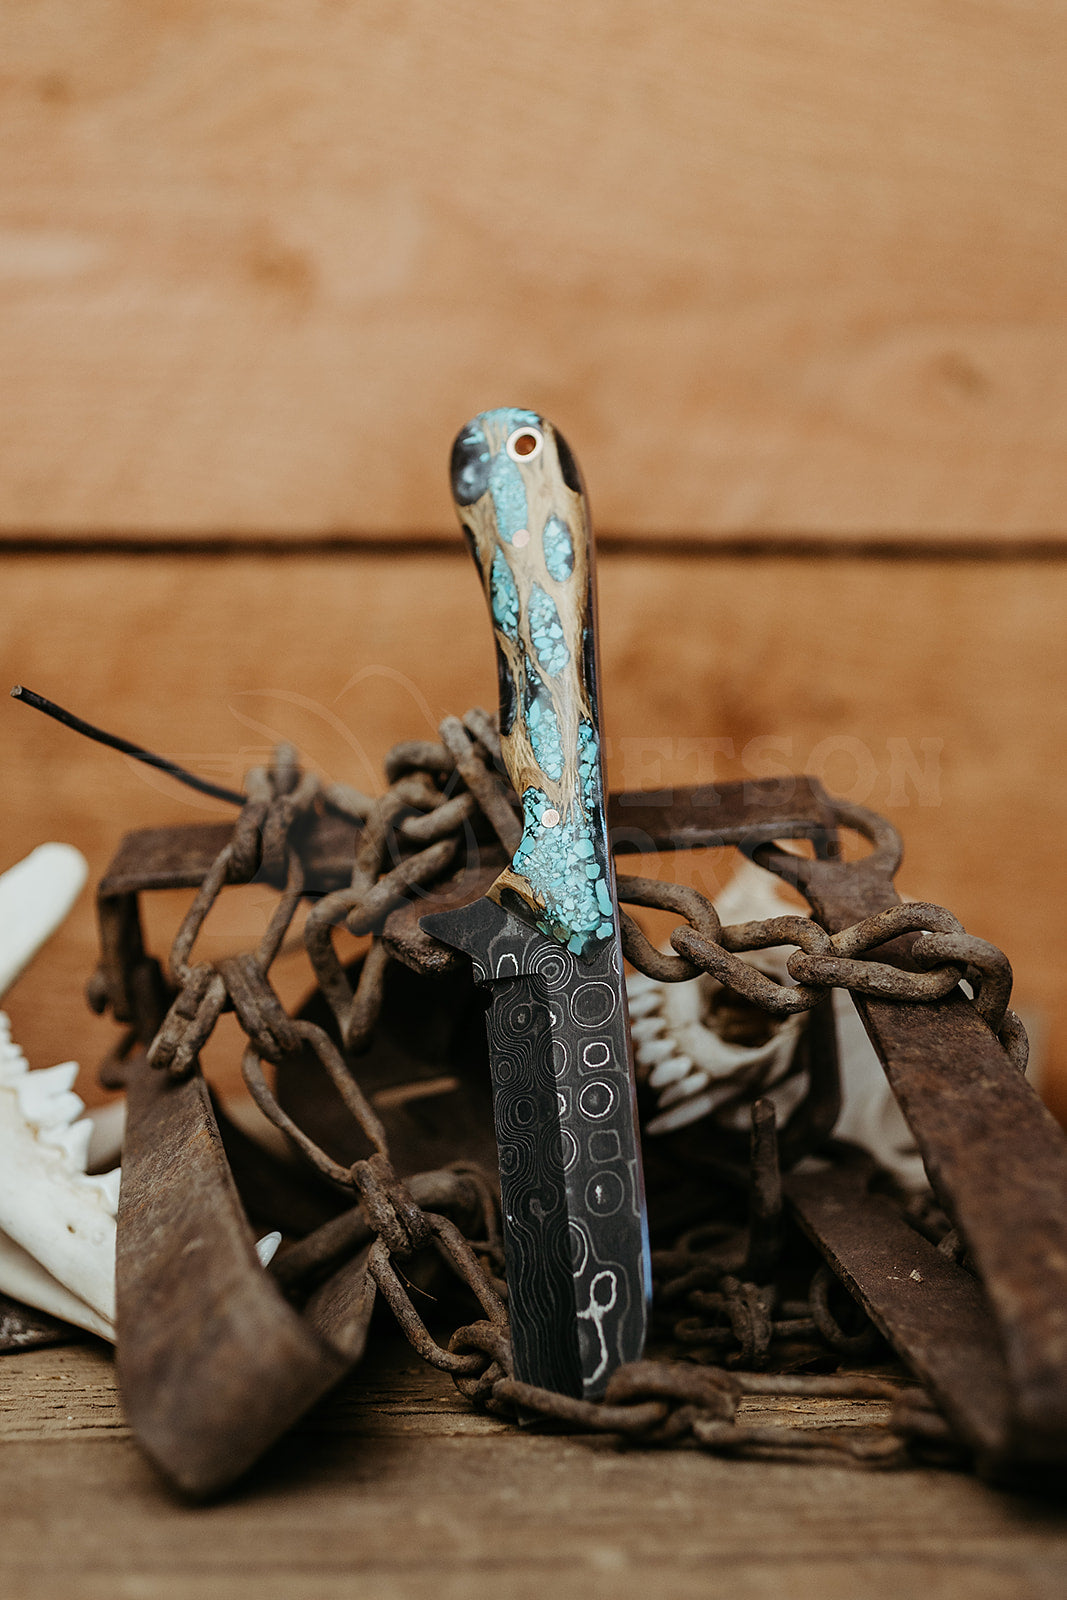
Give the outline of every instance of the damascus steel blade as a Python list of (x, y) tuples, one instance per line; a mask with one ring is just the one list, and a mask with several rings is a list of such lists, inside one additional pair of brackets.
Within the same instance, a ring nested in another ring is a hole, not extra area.
[(477, 980), (491, 989), (487, 1016), (515, 1367), (522, 1380), (565, 1393), (598, 1396), (616, 1366), (639, 1358), (643, 1347), (651, 1287), (624, 983), (617, 947), (607, 943), (592, 959), (581, 960), (485, 897), (464, 909), (423, 918), (427, 931), (471, 955)]

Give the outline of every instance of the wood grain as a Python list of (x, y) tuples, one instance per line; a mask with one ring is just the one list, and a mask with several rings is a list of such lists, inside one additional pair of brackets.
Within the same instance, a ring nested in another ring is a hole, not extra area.
[[(190, 1509), (171, 1498), (121, 1428), (110, 1362), (88, 1347), (5, 1357), (0, 1365), (0, 1489), (5, 1511), (0, 1577), (13, 1600), (289, 1600), (340, 1600), (358, 1590), (379, 1600), (534, 1600), (549, 1590), (563, 1600), (669, 1594), (684, 1600), (726, 1595), (747, 1600), (851, 1600), (859, 1592), (878, 1600), (918, 1593), (945, 1600), (1059, 1600), (1067, 1548), (1067, 1525), (1060, 1510), (997, 1491), (961, 1474), (926, 1470), (887, 1475), (820, 1467), (726, 1462), (694, 1453), (621, 1451), (605, 1443), (512, 1429), (472, 1415), (446, 1380), (382, 1338), (364, 1369), (327, 1401), (256, 1470), (242, 1493), (211, 1507)], [(837, 1404), (808, 1425), (867, 1420)]]
[[(1047, 1098), (1067, 1118), (1067, 1008), (1063, 996), (1059, 869), (1067, 808), (1067, 699), (1063, 697), (1067, 564), (742, 559), (707, 556), (691, 559), (602, 557), (599, 567), (603, 710), (609, 783), (629, 789), (812, 770), (834, 790), (888, 814), (906, 838), (902, 892), (949, 906), (972, 932), (1002, 945), (1015, 963), (1017, 1003), (1044, 1014)], [(457, 538), (452, 554), (435, 556), (9, 557), (4, 566), (6, 623), (0, 683), (18, 680), (231, 786), (284, 735), (323, 776), (376, 790), (385, 751), (399, 738), (429, 735), (444, 714), (496, 702), (492, 639), (477, 581)], [(3, 863), (8, 864), (48, 837), (77, 843), (99, 877), (127, 828), (224, 816), (225, 809), (1, 699)], [(81, 994), (97, 950), (88, 890), (68, 924), (5, 1001), (17, 1037), (36, 1066), (75, 1056), (92, 1065), (106, 1050), (113, 1028), (87, 1012)], [(274, 900), (268, 890), (230, 890), (204, 930), (208, 958), (250, 946), (261, 935)], [(678, 856), (662, 870), (713, 893), (732, 870), (729, 852)], [(150, 941), (161, 951), (189, 897), (153, 896), (148, 915)], [(223, 1029), (213, 1066), (236, 1083), (237, 1037)], [(294, 997), (307, 981), (297, 957), (280, 974)]]
[(1052, 0), (902, 0), (890, 7), (821, 0), (785, 8), (773, 0), (683, 0), (651, 10), (637, 0), (546, 0), (541, 4), (371, 0), (364, 4), (142, 5), (132, 0), (7, 0), (0, 23), (0, 362), (9, 399), (0, 416), (0, 529), (54, 538), (85, 533), (287, 535), (448, 533), (444, 461), (454, 428), (490, 403), (528, 404), (558, 419), (585, 463), (599, 526), (619, 533), (1008, 536), (1063, 533), (1067, 490), (1067, 359), (1062, 234), (1067, 185), (1066, 11)]

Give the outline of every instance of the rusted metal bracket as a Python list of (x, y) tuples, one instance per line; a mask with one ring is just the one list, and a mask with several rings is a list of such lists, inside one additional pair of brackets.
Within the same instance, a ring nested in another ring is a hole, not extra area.
[(990, 1307), (979, 1280), (945, 1256), (906, 1220), (899, 1205), (886, 1194), (870, 1193), (867, 1172), (845, 1167), (828, 1167), (816, 1172), (793, 1173), (784, 1180), (784, 1193), (796, 1216), (838, 1277), (861, 1304), (884, 1337), (932, 1391), (959, 1437), (986, 1463), (1003, 1454), (1012, 1404), (1009, 1378)]
[[(1007, 1404), (993, 1398), (988, 1357), (975, 1368), (960, 1357), (951, 1386), (956, 1411), (969, 1406), (967, 1393), (984, 1367), (989, 1410), (981, 1430), (986, 1453), (1003, 1462), (1035, 1463), (1067, 1461), (1067, 1139), (972, 1004), (958, 988), (943, 999), (922, 1004), (857, 995), (853, 999), (920, 1150), (934, 1191), (967, 1245), (998, 1330), (1010, 1392)], [(900, 857), (900, 839), (884, 820), (858, 808), (837, 806), (838, 822), (858, 828), (875, 846), (861, 861), (806, 860), (771, 846), (756, 850), (756, 858), (802, 891), (822, 925), (831, 933), (900, 901), (892, 882)], [(922, 1371), (929, 1338), (918, 1341), (898, 1329), (897, 1346)], [(908, 965), (908, 938), (880, 950), (880, 959)], [(824, 1245), (835, 1256), (841, 1242), (835, 1232)], [(823, 1243), (811, 1211), (804, 1214)]]
[[(141, 1049), (125, 1062), (128, 1116), (123, 1152), (117, 1283), (117, 1366), (127, 1417), (142, 1446), (166, 1477), (191, 1498), (211, 1497), (236, 1480), (363, 1356), (377, 1293), (369, 1246), (376, 1233), (359, 1207), (342, 1211), (268, 1270), (260, 1263), (204, 1080), (198, 1073), (180, 1081), (150, 1068)], [(470, 1182), (454, 1170), (420, 1173), (412, 1179), (411, 1198), (418, 1206), (468, 1213)], [(299, 1311), (286, 1296), (296, 1291), (303, 1304)]]
[[(352, 1360), (294, 1310), (256, 1256), (254, 1240), (230, 1172), (204, 1080), (197, 1074), (181, 1083), (149, 1068), (140, 1050), (125, 1064), (128, 1112), (118, 1219), (117, 1363), (126, 1414), (143, 1448), (178, 1487), (195, 1497), (214, 1494), (241, 1474), (349, 1369)], [(360, 1312), (369, 1321), (370, 1302)]]

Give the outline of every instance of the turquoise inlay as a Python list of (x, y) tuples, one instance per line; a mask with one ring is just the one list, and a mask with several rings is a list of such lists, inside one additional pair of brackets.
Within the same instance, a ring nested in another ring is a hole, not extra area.
[(529, 600), (529, 620), (531, 637), (541, 665), (550, 676), (557, 676), (568, 663), (570, 656), (564, 641), (563, 629), (556, 606), (551, 598), (538, 584), (533, 584)]
[(553, 515), (546, 520), (542, 534), (543, 551), (546, 567), (550, 575), (555, 581), (563, 583), (572, 576), (574, 565), (574, 548), (569, 526), (560, 517)]
[(516, 531), (527, 526), (528, 510), (524, 481), (518, 465), (506, 452), (506, 439), (519, 428), (529, 426), (543, 429), (543, 421), (536, 412), (515, 408), (499, 408), (481, 415), (475, 420), (483, 429), (503, 432), (503, 439), (498, 447), (488, 475), (488, 488), (492, 495), (499, 532), (505, 543), (510, 544)]
[(596, 731), (589, 721), (581, 719), (578, 729), (578, 754), (579, 776), (583, 801), (590, 816), (599, 813), (601, 806), (601, 791), (599, 761), (599, 744)]
[(503, 407), (481, 414), (477, 420), (482, 424), (497, 428), (503, 432), (505, 440), (518, 429), (525, 426), (532, 426), (543, 432), (544, 424), (540, 415), (534, 411), (521, 408)]
[(531, 787), (523, 793), (524, 835), (513, 861), (514, 869), (527, 878), (544, 905), (544, 915), (536, 922), (539, 929), (581, 957), (613, 934), (613, 915), (602, 842), (602, 816), (597, 734), (589, 722), (579, 724), (579, 783), (582, 807), (576, 806), (553, 827), (544, 827), (541, 818), (551, 804), (543, 790)]
[(490, 468), (488, 484), (493, 499), (498, 529), (503, 540), (510, 545), (515, 533), (521, 528), (526, 527), (528, 514), (525, 486), (517, 464), (502, 447), (496, 455)]
[(493, 618), (501, 630), (512, 641), (518, 640), (519, 598), (514, 578), (507, 560), (502, 551), (498, 547), (493, 558), (490, 576), (490, 601)]
[(525, 675), (524, 710), (531, 746), (540, 768), (551, 779), (558, 782), (562, 778), (565, 761), (558, 718), (550, 697), (527, 658)]

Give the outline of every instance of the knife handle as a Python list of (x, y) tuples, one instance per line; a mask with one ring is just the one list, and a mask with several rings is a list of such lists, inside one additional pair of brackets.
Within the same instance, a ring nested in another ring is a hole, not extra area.
[(612, 862), (607, 845), (596, 682), (596, 638), (592, 540), (579, 471), (568, 446), (553, 426), (534, 412), (504, 407), (478, 416), (458, 434), (451, 456), (452, 497), (484, 586), (496, 643), (500, 693), (500, 733), (505, 766), (523, 806), (523, 837), (511, 864), (489, 891), (491, 898), (579, 956), (590, 956), (617, 933)]

